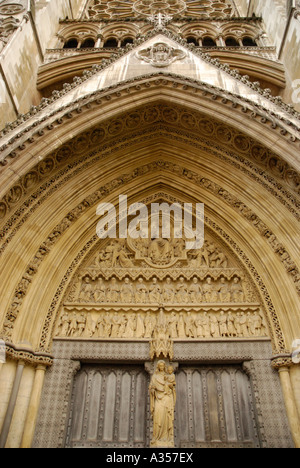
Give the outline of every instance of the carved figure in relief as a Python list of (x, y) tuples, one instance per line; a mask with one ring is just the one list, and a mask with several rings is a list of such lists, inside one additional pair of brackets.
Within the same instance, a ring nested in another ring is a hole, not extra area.
[(194, 321), (192, 317), (190, 312), (188, 312), (186, 317), (185, 324), (185, 333), (188, 338), (193, 338), (196, 336), (194, 326)]
[(74, 312), (71, 317), (68, 333), (69, 338), (70, 337), (74, 337), (76, 336), (77, 328), (77, 316), (75, 312)]
[(178, 337), (181, 338), (186, 338), (185, 327), (185, 325), (184, 314), (182, 313), (179, 314), (178, 325)]
[(173, 311), (169, 320), (169, 324), (170, 336), (173, 340), (174, 339), (178, 338), (178, 330), (177, 326), (178, 318), (176, 313), (174, 312)]
[(96, 323), (96, 336), (100, 338), (104, 337), (104, 313), (101, 313)]
[(138, 283), (136, 287), (135, 297), (136, 303), (140, 303), (143, 304), (147, 303), (148, 297), (148, 289), (144, 282), (143, 278), (139, 278), (138, 281)]
[(213, 268), (227, 268), (228, 263), (227, 259), (225, 255), (221, 250), (217, 248), (210, 258), (210, 266)]
[(130, 282), (129, 278), (125, 278), (125, 281), (121, 287), (120, 291), (121, 297), (121, 302), (126, 303), (130, 303), (134, 302), (134, 290), (132, 285)]
[(257, 313), (255, 313), (253, 317), (253, 324), (254, 336), (261, 336), (263, 325), (263, 321), (261, 316)]
[(102, 278), (99, 278), (98, 283), (94, 291), (94, 296), (95, 302), (99, 302), (102, 303), (106, 301), (106, 287), (104, 283)]
[(93, 286), (92, 286), (90, 278), (88, 276), (83, 279), (83, 281), (79, 296), (79, 302), (90, 302), (92, 298), (93, 294)]
[(136, 337), (139, 338), (143, 338), (145, 334), (145, 328), (143, 316), (140, 314), (137, 315), (136, 324)]
[(128, 318), (124, 335), (124, 338), (134, 338), (135, 334), (136, 326), (136, 318), (135, 314), (131, 314)]
[(176, 291), (176, 302), (181, 303), (187, 303), (188, 301), (188, 289), (185, 283), (185, 280), (183, 276), (182, 275), (179, 279), (179, 283), (177, 284)]
[(125, 248), (122, 248), (119, 252), (118, 257), (119, 263), (122, 268), (133, 268), (134, 266), (133, 262), (131, 260), (125, 250)]
[(117, 312), (102, 312), (95, 319), (95, 313), (64, 312), (59, 320), (56, 332), (57, 336), (73, 338), (93, 338), (148, 339), (153, 341), (152, 349), (154, 354), (158, 353), (157, 358), (161, 353), (166, 357), (172, 354), (171, 344), (173, 339), (219, 338), (236, 337), (240, 338), (259, 337), (268, 335), (263, 315), (259, 310), (255, 311), (227, 312), (223, 310), (219, 312), (202, 312), (198, 313), (186, 312), (163, 313), (162, 308), (159, 316), (149, 311), (145, 314), (141, 312), (128, 314)]
[(70, 318), (68, 313), (63, 313), (59, 322), (57, 334), (58, 334), (58, 336), (66, 337), (68, 334), (69, 327), (70, 323)]
[(206, 311), (203, 315), (202, 320), (202, 324), (203, 328), (204, 338), (206, 338), (210, 337), (210, 320), (208, 315)]
[(149, 288), (149, 298), (151, 303), (160, 303), (161, 301), (161, 289), (157, 281), (157, 278), (153, 278), (152, 283)]
[(119, 337), (119, 331), (121, 323), (121, 317), (120, 319), (118, 315), (116, 312), (112, 318), (111, 323), (111, 338), (115, 338)]
[(175, 288), (174, 288), (170, 277), (169, 276), (166, 280), (166, 282), (163, 287), (162, 294), (163, 301), (166, 303), (174, 303), (175, 297)]
[(234, 337), (238, 334), (237, 333), (235, 326), (235, 321), (233, 316), (231, 312), (229, 312), (227, 318), (228, 336), (230, 337)]
[(155, 372), (152, 377), (149, 388), (150, 392), (150, 408), (153, 421), (153, 435), (151, 443), (151, 447), (174, 447), (174, 412), (176, 400), (176, 382), (172, 375), (172, 374), (166, 372), (166, 366), (164, 361), (159, 361)]
[(230, 302), (231, 298), (231, 294), (229, 286), (225, 278), (223, 277), (221, 277), (220, 282), (221, 284), (218, 290), (219, 294), (219, 301), (223, 303)]
[(149, 312), (147, 312), (145, 319), (145, 338), (151, 338), (156, 325), (156, 318)]
[(174, 256), (175, 258), (179, 258), (183, 257), (184, 253), (185, 245), (185, 240), (182, 238), (175, 238), (172, 243), (174, 250)]
[(170, 262), (172, 257), (172, 248), (168, 239), (158, 238), (153, 240), (150, 244), (148, 251), (149, 258), (151, 259), (153, 263), (164, 264), (166, 264)]
[(112, 324), (110, 319), (110, 315), (109, 312), (107, 312), (104, 317), (104, 337), (110, 338), (109, 337), (111, 336), (111, 332)]
[(84, 314), (82, 314), (84, 313), (80, 314), (77, 320), (78, 328), (78, 335), (80, 338), (83, 334), (85, 330), (86, 326), (86, 318)]
[(212, 282), (212, 278), (210, 277), (208, 277), (203, 287), (203, 295), (206, 303), (212, 303), (217, 302), (217, 295), (216, 291)]
[(240, 315), (240, 330), (241, 336), (248, 336), (248, 329), (247, 316), (242, 312)]
[(116, 303), (119, 301), (120, 293), (120, 288), (115, 277), (113, 277), (109, 286), (108, 293), (107, 297), (109, 302)]
[(215, 338), (218, 337), (220, 337), (220, 333), (218, 320), (215, 314), (210, 314), (210, 324), (211, 336)]
[(96, 329), (96, 321), (95, 323), (90, 314), (87, 315), (86, 326), (86, 332), (89, 337), (90, 337), (94, 336)]
[(242, 285), (239, 278), (237, 277), (235, 277), (233, 281), (233, 283), (231, 287), (231, 297), (233, 302), (235, 303), (239, 303), (244, 302), (245, 298), (245, 297)]
[(221, 311), (219, 318), (219, 326), (220, 334), (223, 338), (224, 337), (228, 336), (228, 333), (227, 318), (224, 312), (225, 311)]
[(199, 283), (198, 282), (198, 278), (194, 276), (193, 281), (189, 289), (190, 302), (193, 303), (197, 303), (202, 301), (202, 289)]

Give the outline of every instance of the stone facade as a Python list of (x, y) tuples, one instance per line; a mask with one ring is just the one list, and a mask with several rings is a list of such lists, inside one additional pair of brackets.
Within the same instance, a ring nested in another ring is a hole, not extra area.
[[(0, 362), (0, 447), (220, 447), (300, 447), (299, 349), (300, 327), (299, 199), (300, 189), (299, 147), (299, 2), (295, 1), (144, 1), (111, 2), (107, 0), (14, 2), (0, 0), (0, 136), (0, 298), (0, 342), (5, 344), (5, 362)], [(163, 221), (158, 222), (159, 236), (150, 235), (151, 215), (140, 226), (149, 235), (125, 238), (118, 232), (114, 239), (99, 239), (96, 229), (99, 221), (98, 205), (116, 206), (122, 193), (131, 204), (140, 203), (147, 209), (153, 204), (204, 204), (204, 241), (201, 249), (185, 248), (188, 232), (178, 238), (175, 213), (170, 215), (170, 235), (163, 234)], [(154, 400), (159, 391), (169, 414)], [(157, 430), (159, 418), (164, 430)]]

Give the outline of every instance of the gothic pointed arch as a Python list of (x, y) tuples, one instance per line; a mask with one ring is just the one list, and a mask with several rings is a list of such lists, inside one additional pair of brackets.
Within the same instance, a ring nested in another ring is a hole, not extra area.
[[(56, 132), (67, 135), (67, 129), (74, 117), (78, 130), (80, 121), (87, 122), (85, 111), (96, 124), (85, 131), (81, 127), (81, 134), (74, 135), (57, 149), (49, 153), (52, 144), (47, 145), (43, 160), (40, 153), (38, 164), (30, 167), (35, 160), (31, 155), (27, 173), (5, 195), (1, 204), (4, 221), (2, 255), (10, 255), (10, 248), (19, 229), (26, 229), (29, 218), (38, 216), (41, 224), (44, 216), (50, 221), (49, 215), (60, 191), (63, 195), (61, 222), (45, 228), (43, 238), (36, 237), (36, 247), (28, 257), (28, 264), (10, 292), (4, 329), (11, 337), (14, 321), (27, 299), (23, 297), (36, 277), (36, 268), (48, 255), (49, 248), (56, 243), (65, 231), (86, 209), (95, 210), (95, 205), (109, 189), (118, 189), (140, 175), (164, 171), (171, 177), (179, 177), (181, 185), (185, 179), (207, 193), (205, 199), (209, 206), (212, 198), (216, 199), (214, 208), (222, 218), (227, 217), (216, 206), (220, 201), (236, 213), (236, 223), (246, 223), (246, 228), (258, 233), (265, 248), (272, 250), (274, 257), (294, 287), (296, 296), (298, 289), (298, 272), (293, 245), (286, 247), (276, 232), (276, 220), (269, 226), (270, 217), (265, 214), (269, 206), (257, 206), (253, 201), (261, 190), (273, 196), (280, 210), (288, 211), (291, 220), (297, 218), (297, 200), (298, 183), (295, 169), (264, 145), (243, 130), (225, 125), (221, 118), (216, 119), (202, 109), (210, 101), (216, 107), (222, 107), (225, 114), (228, 103), (222, 98), (211, 99), (215, 94), (203, 99), (203, 90), (199, 97), (197, 111), (186, 98), (185, 107), (173, 100), (180, 98), (180, 90), (188, 85), (177, 79), (163, 78), (159, 76), (149, 81), (142, 93), (143, 78), (119, 92), (114, 91), (105, 92), (100, 105), (99, 96), (90, 96), (86, 107), (77, 103), (73, 112), (49, 125), (39, 132), (43, 137), (51, 140)], [(97, 179), (95, 169), (99, 172), (99, 161), (105, 162), (100, 171), (99, 176), (104, 170), (108, 181), (97, 195), (92, 195), (87, 183), (89, 171), (93, 171), (96, 184)], [(126, 99), (130, 91), (141, 98), (140, 107), (135, 100), (133, 109), (130, 101), (127, 112), (117, 115), (114, 100)], [(84, 190), (79, 205), (71, 210), (66, 210), (65, 201), (76, 185)], [(234, 169), (230, 176), (235, 187), (234, 195), (222, 178), (225, 169), (228, 175)], [(121, 158), (127, 160), (128, 169), (123, 164), (121, 174), (117, 175), (115, 166), (120, 164)], [(112, 108), (112, 115), (103, 122), (103, 110), (108, 107)], [(25, 159), (31, 154), (20, 145), (17, 149)], [(153, 103), (142, 104), (151, 89)], [(11, 153), (8, 164), (14, 166), (19, 161)], [(198, 88), (189, 84), (193, 98)], [(172, 85), (172, 100), (168, 100), (166, 95)], [(276, 132), (277, 128), (272, 124), (269, 133)], [(234, 112), (247, 114), (243, 108)], [(286, 141), (286, 136), (280, 131), (281, 139)], [(97, 114), (101, 121), (96, 125)], [(253, 118), (255, 130), (258, 125)], [(178, 155), (178, 147), (183, 148)], [(216, 136), (218, 144), (213, 143)], [(99, 105), (102, 111), (99, 117)], [(122, 133), (122, 139), (117, 138)]]
[[(270, 364), (273, 355), (289, 363), (289, 349), (300, 327), (297, 311), (300, 291), (300, 267), (298, 251), (298, 235), (300, 182), (299, 165), (299, 115), (295, 110), (215, 59), (193, 48), (162, 28), (119, 51), (111, 58), (58, 91), (2, 131), (0, 206), (0, 256), (3, 267), (0, 272), (0, 288), (2, 311), (0, 318), (0, 338), (4, 340), (11, 358), (34, 364), (53, 365), (52, 351), (61, 353), (60, 386), (65, 385), (55, 415), (58, 429), (53, 429), (54, 444), (64, 444), (66, 427), (72, 426), (61, 406), (68, 407), (74, 377), (83, 361), (119, 361), (123, 359), (140, 364), (161, 352), (184, 363), (200, 362), (202, 352), (210, 366), (228, 359), (239, 366), (234, 372), (247, 378), (247, 401), (251, 404), (249, 388), (258, 382), (265, 389), (262, 375), (267, 366), (271, 383), (275, 383)], [(206, 239), (199, 252), (185, 249), (173, 236), (139, 242), (129, 239), (99, 240), (96, 230), (98, 222), (97, 207), (101, 202), (117, 206), (121, 194), (126, 195), (129, 203), (142, 202), (149, 210), (152, 202), (204, 204)], [(139, 368), (123, 373), (115, 367), (111, 374), (116, 387), (121, 380), (129, 387), (133, 378), (145, 372)], [(150, 321), (169, 323), (169, 337), (156, 345)], [(50, 398), (46, 395), (40, 415), (47, 414), (37, 434), (46, 438)], [(202, 375), (213, 383), (221, 374), (225, 388), (230, 378), (218, 369), (205, 369)], [(263, 440), (264, 428), (262, 423), (254, 438)], [(78, 385), (92, 374), (83, 369)], [(55, 369), (48, 372), (49, 381), (55, 386)], [(106, 368), (98, 372), (98, 381), (109, 374)], [(191, 384), (181, 376), (180, 385), (186, 382), (190, 400)], [(270, 408), (264, 405), (265, 422), (270, 418)], [(274, 386), (272, 399), (278, 402), (278, 392)], [(103, 403), (107, 394), (103, 390), (98, 401)], [(208, 354), (216, 342), (215, 353), (211, 359)], [(274, 433), (268, 429), (270, 440), (274, 441)], [(148, 378), (143, 374), (141, 380), (145, 386)], [(182, 370), (187, 377), (193, 371)]]

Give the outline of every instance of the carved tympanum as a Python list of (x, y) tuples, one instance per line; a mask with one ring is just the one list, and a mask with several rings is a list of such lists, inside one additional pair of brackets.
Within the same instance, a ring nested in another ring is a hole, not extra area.
[(267, 327), (259, 297), (245, 271), (241, 268), (229, 251), (208, 235), (201, 250), (185, 250), (185, 243), (180, 239), (144, 239), (110, 240), (86, 260), (85, 264), (80, 268), (68, 290), (56, 328), (56, 336), (77, 339), (106, 339), (137, 340), (144, 339), (150, 341), (152, 358), (161, 356), (172, 356), (172, 340), (228, 338), (235, 339), (264, 337), (268, 335)]

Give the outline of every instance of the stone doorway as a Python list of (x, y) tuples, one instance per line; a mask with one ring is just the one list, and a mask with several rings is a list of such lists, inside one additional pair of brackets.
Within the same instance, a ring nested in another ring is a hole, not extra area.
[(132, 447), (139, 448), (149, 446), (147, 434), (149, 427), (147, 422), (148, 392), (149, 378), (142, 366), (122, 366), (83, 365), (74, 380), (71, 405), (66, 442), (66, 447), (77, 448), (106, 447), (116, 447), (123, 448)]
[[(150, 430), (149, 397), (148, 393), (149, 377), (142, 366), (126, 365), (112, 365), (84, 364), (74, 378), (66, 438), (66, 447), (76, 448), (107, 447), (125, 448), (132, 447), (138, 448), (149, 447)], [(260, 447), (259, 433), (256, 421), (256, 411), (250, 379), (240, 365), (224, 365), (220, 366), (180, 366), (176, 377), (177, 385), (177, 398), (175, 422), (175, 444), (176, 448), (193, 447), (247, 448)]]
[(180, 367), (177, 376), (177, 396), (175, 430), (175, 443), (177, 447), (214, 448), (243, 448), (260, 447), (260, 443), (256, 417), (256, 409), (250, 379), (240, 366), (226, 365), (222, 366), (208, 366)]

